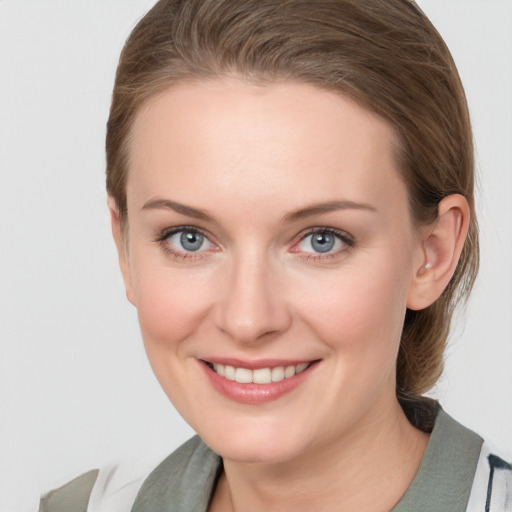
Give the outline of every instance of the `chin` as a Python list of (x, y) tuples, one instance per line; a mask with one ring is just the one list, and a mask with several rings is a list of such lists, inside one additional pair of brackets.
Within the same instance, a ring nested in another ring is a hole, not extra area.
[(226, 459), (242, 463), (275, 464), (290, 461), (306, 451), (309, 444), (303, 433), (284, 428), (277, 428), (273, 428), (264, 421), (256, 421), (249, 425), (227, 428), (225, 424), (222, 429), (212, 429), (211, 425), (198, 433), (205, 443), (214, 451)]
[(276, 464), (285, 463), (297, 457), (303, 451), (297, 448), (299, 447), (270, 445), (260, 440), (248, 440), (242, 444), (235, 442), (227, 443), (222, 445), (213, 442), (213, 446), (209, 444), (211, 448), (225, 459), (239, 463), (254, 464)]

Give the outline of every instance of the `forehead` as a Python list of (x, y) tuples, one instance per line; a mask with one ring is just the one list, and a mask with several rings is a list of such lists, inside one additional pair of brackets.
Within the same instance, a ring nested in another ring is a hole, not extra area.
[(139, 113), (134, 123), (131, 140), (128, 191), (135, 186), (139, 192), (151, 197), (178, 190), (193, 202), (196, 193), (207, 186), (211, 194), (234, 194), (247, 204), (261, 200), (257, 195), (264, 192), (268, 196), (291, 195), (300, 203), (328, 200), (341, 194), (348, 200), (377, 202), (387, 200), (386, 194), (404, 193), (404, 187), (396, 170), (394, 130), (389, 123), (346, 97), (305, 84), (288, 82), (257, 85), (235, 78), (226, 78), (213, 81), (181, 84), (173, 87), (149, 101)]

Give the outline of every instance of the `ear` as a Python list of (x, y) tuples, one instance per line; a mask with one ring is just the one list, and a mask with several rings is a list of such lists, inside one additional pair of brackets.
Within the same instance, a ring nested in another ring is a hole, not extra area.
[(126, 294), (129, 301), (135, 305), (132, 287), (132, 282), (131, 269), (128, 251), (126, 236), (123, 232), (120, 220), (119, 211), (115, 201), (111, 196), (108, 196), (107, 202), (110, 213), (112, 233), (117, 249), (120, 267), (125, 286)]
[(444, 198), (438, 205), (438, 217), (432, 225), (424, 228), (422, 239), (422, 259), (414, 270), (412, 281), (407, 300), (407, 308), (414, 310), (420, 310), (429, 306), (438, 299), (452, 278), (458, 263), (468, 231), (470, 216), (470, 209), (467, 201), (462, 195), (454, 194)]

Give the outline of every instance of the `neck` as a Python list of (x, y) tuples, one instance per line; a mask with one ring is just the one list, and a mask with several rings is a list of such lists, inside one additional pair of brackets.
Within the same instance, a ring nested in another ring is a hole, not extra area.
[(378, 512), (391, 510), (408, 488), (416, 473), (427, 445), (429, 436), (413, 427), (406, 418), (398, 402), (394, 401), (382, 410), (372, 410), (348, 432), (336, 439), (311, 449), (292, 460), (277, 464), (250, 464), (224, 460), (224, 472), (219, 481), (210, 511), (222, 510), (223, 512), (284, 511), (339, 511)]

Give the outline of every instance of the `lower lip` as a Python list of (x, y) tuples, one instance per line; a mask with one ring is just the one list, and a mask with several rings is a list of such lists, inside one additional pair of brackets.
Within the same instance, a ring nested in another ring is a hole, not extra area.
[(313, 362), (302, 372), (292, 377), (280, 381), (267, 384), (262, 384), (248, 383), (244, 384), (224, 378), (202, 361), (198, 361), (214, 389), (222, 395), (234, 401), (245, 404), (262, 404), (274, 401), (291, 392), (306, 380), (311, 374), (318, 361)]

